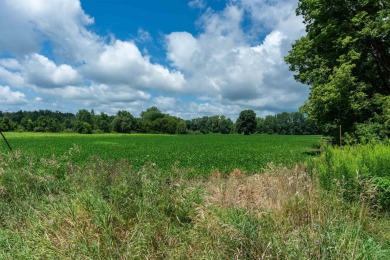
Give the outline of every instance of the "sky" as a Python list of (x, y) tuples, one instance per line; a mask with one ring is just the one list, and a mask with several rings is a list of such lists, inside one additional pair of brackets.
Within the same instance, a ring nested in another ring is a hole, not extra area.
[(294, 42), (306, 33), (301, 17), (295, 15), (298, 0), (83, 0), (0, 0), (0, 111), (8, 111), (48, 109), (58, 111), (75, 113), (81, 109), (94, 109), (95, 113), (115, 114), (119, 110), (126, 110), (136, 116), (151, 106), (156, 106), (163, 112), (186, 119), (222, 114), (235, 120), (242, 110), (251, 109), (261, 116), (283, 112), (296, 112), (308, 97), (309, 87), (296, 82), (284, 59)]

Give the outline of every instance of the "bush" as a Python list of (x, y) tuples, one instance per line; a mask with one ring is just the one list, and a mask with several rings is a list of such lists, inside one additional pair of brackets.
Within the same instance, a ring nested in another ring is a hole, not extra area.
[(320, 158), (309, 161), (309, 168), (312, 173), (317, 173), (321, 187), (327, 190), (331, 190), (341, 192), (343, 197), (349, 201), (356, 201), (360, 199), (368, 197), (372, 199), (371, 203), (385, 211), (390, 211), (390, 146), (383, 144), (370, 144), (366, 145), (349, 146), (342, 148), (338, 148), (326, 147)]

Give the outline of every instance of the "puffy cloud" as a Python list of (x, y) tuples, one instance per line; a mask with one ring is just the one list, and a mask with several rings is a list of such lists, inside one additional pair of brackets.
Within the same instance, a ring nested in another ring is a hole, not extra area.
[(134, 43), (117, 40), (115, 42), (109, 45), (105, 46), (105, 50), (100, 55), (97, 60), (86, 65), (84, 69), (84, 72), (87, 76), (95, 81), (107, 84), (124, 85), (134, 89), (156, 89), (166, 91), (181, 91), (185, 81), (183, 75), (177, 71), (171, 71), (167, 68), (159, 64), (152, 64), (150, 61), (148, 56), (143, 56), (136, 45)]
[(21, 71), (24, 77), (28, 83), (41, 88), (53, 88), (66, 86), (71, 85), (79, 85), (82, 83), (82, 79), (78, 72), (70, 66), (66, 64), (64, 64), (57, 66), (54, 62), (43, 56), (38, 54), (33, 54), (26, 57), (22, 62), (22, 66)]
[(11, 90), (11, 88), (7, 86), (1, 86), (0, 84), (0, 103), (4, 105), (20, 105), (28, 103), (24, 94), (18, 91), (15, 92)]
[[(132, 42), (119, 41), (114, 39), (111, 44), (106, 44), (103, 39), (88, 29), (89, 25), (93, 24), (94, 20), (83, 11), (79, 0), (54, 0), (50, 1), (40, 0), (29, 1), (21, 0), (5, 0), (0, 2), (0, 31), (2, 35), (0, 39), (0, 53), (12, 54), (21, 60), (20, 74), (26, 82), (39, 88), (46, 88), (72, 85), (81, 86), (82, 80), (115, 85), (125, 84), (135, 89), (157, 89), (165, 91), (177, 91), (181, 89), (185, 81), (180, 72), (172, 71), (159, 64), (152, 64), (147, 56), (143, 56), (136, 45)], [(3, 60), (1, 74), (7, 74), (7, 82), (15, 82), (18, 75), (4, 67), (12, 61)], [(52, 47), (53, 57), (48, 58), (39, 53), (43, 43)], [(152, 39), (147, 31), (139, 29), (137, 41), (147, 42)], [(81, 75), (74, 67), (75, 65), (86, 75)], [(60, 16), (55, 10), (61, 10)], [(64, 64), (57, 65), (59, 61)]]
[(24, 87), (49, 88), (56, 88), (71, 85), (78, 85), (82, 84), (83, 80), (76, 70), (67, 64), (63, 64), (58, 66), (55, 63), (44, 56), (35, 53), (30, 55), (26, 55), (23, 59), (19, 60), (13, 59), (0, 59), (0, 77), (3, 82), (16, 87)]
[(21, 68), (19, 61), (17, 59), (9, 58), (3, 58), (5, 59), (0, 59), (0, 66), (1, 66), (6, 69), (13, 70), (17, 70)]
[(206, 7), (206, 5), (204, 1), (202, 0), (191, 0), (190, 2), (189, 0), (189, 4), (188, 2), (189, 7), (194, 8), (202, 9)]
[(296, 16), (295, 11), (297, 4), (298, 0), (274, 0), (270, 1), (264, 0), (240, 0), (235, 2), (248, 12), (250, 14), (252, 23), (253, 23), (255, 28), (259, 28), (263, 30), (268, 31), (273, 30), (286, 21), (291, 21), (291, 19), (298, 21), (298, 23), (290, 24), (290, 30), (300, 30), (304, 29), (301, 18)]
[(168, 44), (168, 51), (167, 56), (174, 66), (183, 70), (187, 72), (191, 72), (191, 70), (196, 66), (193, 66), (195, 62), (197, 62), (196, 58), (198, 53), (199, 55), (201, 50), (197, 40), (190, 33), (186, 32), (174, 32), (167, 36)]
[[(250, 108), (263, 113), (295, 110), (307, 96), (308, 89), (296, 83), (283, 60), (292, 42), (305, 32), (301, 17), (296, 17), (294, 10), (298, 0), (229, 0), (224, 10), (216, 12), (206, 6), (206, 1), (200, 0), (187, 1), (191, 8), (200, 8), (203, 13), (197, 23), (200, 33), (174, 32), (166, 35), (166, 55), (169, 65), (154, 63), (152, 57), (142, 53), (136, 44), (149, 44), (153, 37), (146, 31), (140, 28), (134, 41), (117, 40), (112, 35), (109, 43), (106, 36), (99, 36), (88, 28), (95, 21), (83, 11), (79, 0), (36, 0), (32, 1), (18, 0), (1, 0), (0, 7), (0, 53), (10, 58), (0, 58), (0, 84), (11, 87), (1, 87), (0, 103), (21, 104), (28, 99), (42, 105), (63, 103), (65, 108), (71, 104), (77, 109), (87, 106), (93, 107), (97, 110), (116, 113), (115, 109), (126, 109), (139, 112), (149, 106), (155, 105), (173, 114), (187, 118), (215, 114), (222, 114), (232, 117), (239, 114), (240, 110)], [(5, 93), (9, 98), (5, 102)], [(56, 10), (61, 10), (60, 16)], [(16, 86), (19, 91), (13, 91)]]
[[(167, 57), (171, 62), (172, 66), (183, 72), (188, 82), (187, 91), (191, 93), (219, 97), (214, 100), (222, 105), (238, 105), (243, 108), (252, 108), (258, 111), (266, 111), (294, 110), (303, 103), (308, 93), (308, 88), (295, 82), (284, 61), (284, 57), (287, 53), (290, 46), (299, 36), (303, 34), (303, 28), (301, 18), (295, 16), (296, 1), (292, 2), (284, 0), (270, 2), (262, 0), (242, 0), (233, 2), (220, 12), (215, 12), (208, 10), (201, 18), (199, 22), (204, 31), (195, 37), (187, 32), (175, 32), (166, 36), (167, 44)], [(252, 43), (253, 39), (242, 29), (246, 12), (252, 14), (250, 25), (255, 26), (259, 23), (264, 24), (264, 28), (268, 29), (264, 39), (256, 45)], [(281, 15), (274, 15), (279, 10)], [(255, 12), (261, 13), (256, 17)]]
[(48, 94), (70, 100), (80, 100), (85, 101), (89, 103), (111, 103), (132, 102), (138, 100), (148, 100), (151, 96), (147, 93), (142, 91), (129, 89), (128, 87), (120, 86), (110, 86), (103, 84), (93, 85), (88, 87), (68, 86), (61, 88), (47, 89), (42, 91), (42, 93)]
[(20, 86), (22, 86), (25, 82), (24, 78), (23, 77), (20, 73), (16, 71), (16, 72), (11, 71), (0, 65), (0, 83), (6, 84), (17, 87)]
[(177, 103), (181, 101), (174, 97), (157, 96), (159, 97), (154, 98), (153, 100), (155, 105), (160, 109), (164, 110), (173, 109), (175, 108)]
[(57, 58), (67, 61), (75, 62), (89, 58), (101, 48), (102, 44), (99, 37), (87, 29), (87, 26), (93, 23), (93, 19), (84, 13), (79, 0), (50, 0), (52, 1), (40, 0), (29, 1), (21, 0), (4, 0), (0, 2), (0, 29), (2, 36), (0, 39), (0, 53), (10, 53), (19, 57), (23, 55), (40, 51), (42, 42), (47, 41), (54, 45), (53, 51)]

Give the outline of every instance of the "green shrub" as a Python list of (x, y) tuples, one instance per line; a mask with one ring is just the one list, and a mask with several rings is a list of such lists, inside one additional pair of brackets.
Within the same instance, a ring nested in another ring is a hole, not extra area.
[(385, 211), (390, 211), (390, 146), (383, 144), (368, 144), (364, 145), (348, 146), (341, 148), (326, 147), (320, 157), (309, 161), (309, 168), (312, 173), (315, 171), (318, 175), (320, 186), (328, 190), (333, 190), (341, 193), (344, 198), (349, 201), (356, 201), (363, 198), (368, 198), (372, 199), (371, 203)]

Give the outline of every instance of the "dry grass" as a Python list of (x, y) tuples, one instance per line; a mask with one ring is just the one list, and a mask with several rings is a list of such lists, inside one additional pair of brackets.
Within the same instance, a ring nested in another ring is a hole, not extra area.
[(301, 195), (316, 192), (312, 184), (303, 165), (298, 164), (292, 169), (277, 167), (273, 164), (269, 164), (264, 173), (252, 175), (246, 175), (238, 169), (231, 172), (227, 178), (222, 178), (220, 172), (214, 172), (209, 180), (206, 184), (206, 188), (208, 192), (206, 199), (207, 203), (224, 207), (237, 207), (255, 210), (281, 210), (286, 203), (293, 197), (297, 195)]

